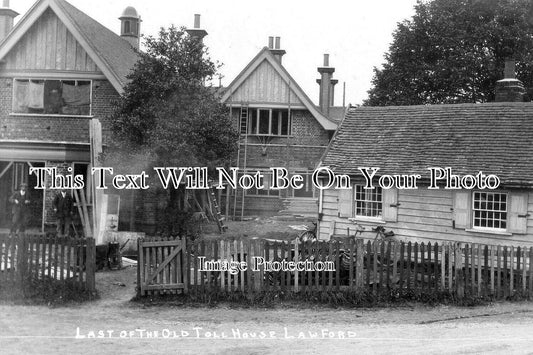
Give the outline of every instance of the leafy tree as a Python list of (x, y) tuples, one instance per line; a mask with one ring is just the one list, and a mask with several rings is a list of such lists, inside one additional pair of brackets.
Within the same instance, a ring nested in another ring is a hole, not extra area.
[[(111, 120), (112, 139), (113, 143), (106, 161), (125, 172), (137, 172), (157, 166), (206, 166), (212, 169), (217, 166), (226, 166), (236, 149), (237, 134), (232, 126), (227, 109), (219, 102), (214, 88), (205, 85), (216, 73), (217, 67), (210, 59), (207, 50), (200, 40), (186, 34), (184, 28), (171, 27), (167, 29), (161, 29), (157, 38), (151, 37), (145, 38), (145, 52), (139, 52), (139, 59), (129, 76), (130, 82), (126, 85), (123, 95)], [(177, 202), (179, 191), (170, 188), (166, 193), (168, 199), (165, 208), (168, 220), (161, 222), (170, 227), (176, 222), (172, 220), (176, 215)]]
[(517, 62), (517, 78), (521, 80), (527, 88), (533, 81), (533, 0), (439, 0), (427, 1), (419, 0), (415, 8), (415, 14), (412, 19), (400, 22), (393, 36), (393, 41), (385, 57), (386, 61), (382, 69), (374, 68), (374, 75), (368, 99), (363, 104), (372, 106), (480, 102), (494, 101), (495, 81), (502, 79), (505, 59), (512, 56)]

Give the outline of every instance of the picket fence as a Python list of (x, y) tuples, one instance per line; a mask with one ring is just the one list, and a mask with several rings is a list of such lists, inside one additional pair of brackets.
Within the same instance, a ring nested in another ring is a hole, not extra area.
[(0, 238), (0, 285), (6, 285), (20, 287), (30, 284), (35, 280), (46, 282), (53, 282), (57, 285), (61, 283), (69, 283), (74, 286), (89, 292), (95, 292), (95, 238), (82, 238), (58, 237), (51, 235), (37, 235), (21, 234), (17, 236), (2, 234)]
[[(213, 292), (239, 292), (249, 294), (274, 291), (311, 292), (338, 291), (369, 292), (377, 295), (396, 290), (404, 290), (422, 293), (450, 292), (460, 298), (465, 296), (488, 297), (499, 299), (520, 295), (526, 297), (533, 297), (533, 248), (462, 243), (429, 243), (386, 241), (373, 241), (353, 238), (347, 241), (290, 242), (259, 239), (226, 239), (193, 241), (148, 238), (138, 240), (138, 287), (139, 295), (173, 293), (192, 293), (198, 295)], [(216, 271), (201, 265), (201, 261), (217, 260), (238, 262), (245, 261), (247, 269)], [(309, 260), (317, 269), (302, 271), (285, 271), (276, 269), (283, 260), (296, 262)], [(269, 269), (264, 263), (255, 269), (253, 262), (256, 257), (264, 258), (265, 262), (274, 261)], [(319, 265), (328, 267), (325, 262), (332, 262), (333, 271), (322, 269)]]

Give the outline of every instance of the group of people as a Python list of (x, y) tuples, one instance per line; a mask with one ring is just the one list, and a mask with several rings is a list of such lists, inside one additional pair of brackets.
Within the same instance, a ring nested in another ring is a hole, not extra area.
[[(26, 182), (22, 183), (17, 191), (14, 192), (9, 199), (9, 201), (12, 205), (12, 222), (10, 232), (13, 235), (17, 233), (24, 233), (31, 217), (31, 199)], [(58, 236), (68, 236), (70, 231), (70, 227), (74, 213), (74, 204), (71, 196), (64, 188), (60, 192), (55, 195), (53, 202), (53, 209), (56, 219), (56, 229)]]

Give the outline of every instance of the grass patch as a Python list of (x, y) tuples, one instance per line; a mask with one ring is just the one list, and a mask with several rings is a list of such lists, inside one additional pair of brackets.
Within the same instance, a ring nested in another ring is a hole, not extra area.
[(67, 280), (63, 281), (56, 280), (52, 278), (47, 278), (43, 280), (28, 280), (23, 286), (13, 283), (0, 286), (0, 300), (13, 304), (30, 305), (46, 305), (56, 307), (85, 302), (92, 301), (99, 298), (98, 293), (92, 293), (81, 288), (77, 282)]
[(160, 295), (136, 296), (131, 301), (141, 304), (145, 307), (154, 306), (202, 306), (212, 307), (223, 304), (239, 308), (270, 308), (279, 307), (312, 308), (320, 307), (333, 308), (372, 308), (401, 307), (410, 306), (414, 303), (431, 306), (446, 305), (452, 305), (470, 307), (491, 304), (493, 298), (471, 297), (467, 295), (459, 300), (454, 294), (447, 292), (424, 293), (408, 290), (389, 289), (376, 295), (371, 292), (335, 291), (313, 292), (271, 291), (254, 293), (250, 295), (239, 292), (208, 292), (196, 294), (192, 292), (187, 295), (176, 295), (166, 294)]

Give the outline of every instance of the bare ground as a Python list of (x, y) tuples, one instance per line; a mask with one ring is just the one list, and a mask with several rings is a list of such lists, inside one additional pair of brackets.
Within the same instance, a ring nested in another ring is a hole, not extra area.
[[(97, 285), (102, 298), (93, 302), (62, 307), (0, 305), (0, 353), (5, 354), (122, 354), (181, 353), (190, 354), (236, 353), (243, 354), (284, 353), (294, 354), (351, 353), (439, 354), (445, 353), (531, 353), (533, 349), (533, 303), (499, 303), (481, 307), (465, 308), (444, 306), (428, 307), (417, 305), (394, 308), (361, 309), (301, 308), (252, 309), (219, 306), (215, 307), (165, 306), (147, 307), (130, 301), (134, 294), (136, 269), (130, 267), (119, 271), (97, 272)], [(147, 338), (148, 332), (158, 332), (158, 338)], [(89, 338), (93, 334), (97, 336), (101, 330), (106, 338)], [(174, 332), (182, 336), (182, 331), (189, 336), (174, 338)]]

